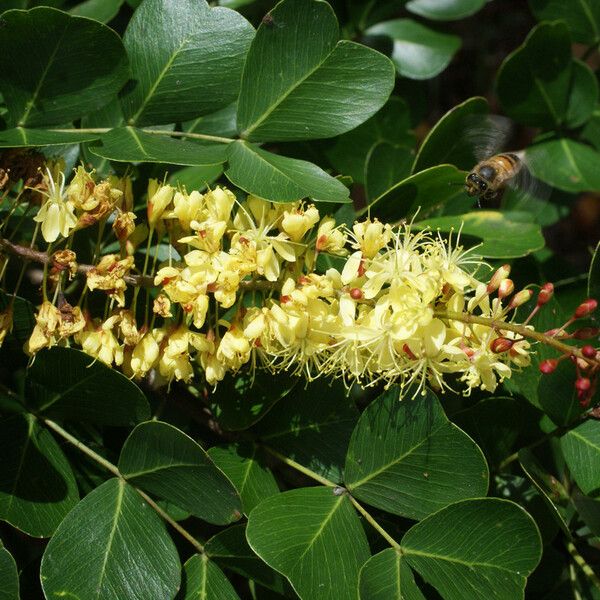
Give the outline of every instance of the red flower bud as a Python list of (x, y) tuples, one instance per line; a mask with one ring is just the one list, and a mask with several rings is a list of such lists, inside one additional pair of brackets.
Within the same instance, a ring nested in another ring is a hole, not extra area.
[(537, 306), (541, 306), (545, 304), (553, 297), (554, 291), (554, 287), (552, 283), (547, 283), (542, 286), (538, 295)]
[(528, 302), (533, 294), (533, 290), (527, 289), (526, 290), (522, 290), (515, 295), (512, 299), (510, 303), (508, 308), (512, 310)]
[(510, 279), (505, 279), (500, 282), (498, 289), (498, 298), (503, 299), (511, 295), (514, 291), (514, 282)]
[(595, 299), (590, 298), (581, 303), (574, 312), (574, 316), (576, 319), (583, 318), (596, 310), (598, 302)]
[(573, 333), (573, 337), (580, 340), (594, 338), (592, 337), (597, 337), (600, 333), (600, 329), (591, 327), (585, 327), (577, 330)]
[(587, 392), (591, 387), (591, 383), (590, 379), (584, 377), (580, 377), (576, 379), (575, 384), (575, 388), (580, 392)]
[(490, 349), (495, 353), (502, 353), (506, 352), (512, 348), (514, 342), (507, 338), (499, 337), (492, 341), (490, 345)]
[(581, 349), (581, 351), (584, 357), (589, 358), (595, 358), (596, 354), (596, 349), (592, 346), (588, 344), (589, 345), (584, 345)]
[(553, 372), (556, 368), (558, 364), (558, 359), (546, 359), (540, 363), (539, 367), (540, 371), (544, 374), (549, 374)]
[(361, 289), (359, 288), (355, 287), (350, 290), (350, 294), (351, 298), (355, 300), (359, 300), (363, 298), (363, 293)]
[(509, 264), (505, 264), (496, 270), (487, 286), (487, 292), (490, 293), (498, 289), (501, 282), (507, 278), (510, 273), (511, 267)]

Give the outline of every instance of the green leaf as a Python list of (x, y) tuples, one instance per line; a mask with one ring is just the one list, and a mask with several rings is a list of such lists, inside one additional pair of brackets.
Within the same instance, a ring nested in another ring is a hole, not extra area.
[(576, 373), (573, 365), (569, 360), (560, 363), (552, 373), (541, 375), (538, 386), (538, 396), (540, 407), (552, 420), (556, 424), (560, 426), (566, 426), (578, 419), (584, 410), (580, 405), (574, 384)]
[(194, 440), (173, 426), (159, 421), (148, 421), (137, 426), (128, 437), (122, 449), (118, 464), (119, 470), (129, 482), (174, 504), (200, 518), (213, 524), (227, 524), (239, 519), (241, 515), (241, 501), (231, 482)]
[(600, 242), (599, 242), (594, 252), (590, 266), (588, 276), (587, 294), (589, 298), (600, 299)]
[(195, 190), (202, 191), (212, 184), (219, 178), (223, 171), (223, 164), (214, 165), (185, 167), (176, 171), (169, 176), (168, 183), (176, 187), (180, 186), (185, 188), (190, 191)]
[(526, 150), (526, 156), (529, 167), (534, 176), (559, 189), (568, 192), (575, 192), (600, 190), (600, 171), (598, 167), (600, 160), (600, 154), (588, 146), (569, 139), (564, 138), (533, 145)]
[(12, 334), (20, 344), (24, 344), (30, 336), (35, 324), (35, 309), (29, 300), (16, 296), (13, 301), (12, 295), (9, 295), (0, 290), (0, 311), (6, 310), (12, 304), (13, 315), (12, 318)]
[[(0, 41), (0, 89), (8, 106), (9, 124), (14, 127), (30, 127), (65, 124), (107, 104), (125, 82), (128, 76), (127, 58), (121, 39), (114, 31), (96, 21), (74, 16), (51, 8), (39, 7), (28, 11), (9, 11), (2, 14), (3, 26)], [(100, 48), (101, 52), (89, 52), (94, 48)]]
[(427, 226), (434, 230), (438, 229), (443, 232), (449, 232), (461, 229), (461, 236), (471, 236), (482, 239), (482, 244), (477, 247), (477, 255), (492, 258), (515, 258), (529, 254), (544, 247), (545, 242), (539, 224), (529, 222), (529, 216), (525, 213), (480, 210), (457, 216), (453, 216), (432, 218), (419, 222), (419, 226)]
[(540, 21), (549, 21), (560, 20), (566, 23), (574, 41), (592, 44), (600, 41), (600, 5), (594, 0), (579, 0), (567, 3), (562, 0), (529, 0), (529, 5), (536, 18)]
[(122, 600), (126, 598), (173, 598), (180, 584), (180, 564), (176, 548), (160, 518), (132, 487), (116, 477), (101, 485), (85, 497), (66, 517), (47, 546), (42, 559), (40, 576), (46, 598), (70, 597), (91, 600)]
[(74, 15), (86, 17), (105, 23), (110, 22), (119, 12), (124, 0), (85, 0), (71, 9), (69, 12)]
[(130, 380), (118, 371), (110, 368), (81, 351), (64, 347), (56, 347), (38, 352), (33, 364), (28, 371), (28, 379), (37, 410), (50, 418), (70, 419), (109, 425), (131, 425), (150, 417), (150, 411), (148, 403), (141, 390)]
[(136, 162), (167, 163), (186, 166), (211, 165), (217, 165), (225, 162), (226, 150), (226, 144), (200, 144), (175, 139), (163, 134), (152, 134), (130, 127), (120, 127), (103, 134), (98, 142), (91, 146), (90, 150), (96, 155), (119, 162)]
[(375, 199), (369, 207), (369, 212), (372, 217), (377, 217), (384, 222), (395, 222), (404, 217), (415, 215), (418, 211), (421, 219), (433, 210), (450, 202), (464, 195), (464, 184), (466, 172), (459, 170), (452, 165), (438, 165), (415, 174), (399, 182)]
[(358, 581), (358, 570), (370, 555), (364, 531), (350, 501), (344, 494), (336, 495), (332, 488), (314, 487), (295, 489), (266, 499), (249, 514), (246, 534), (250, 546), (267, 564), (287, 577), (300, 598), (315, 600), (331, 599), (333, 591), (338, 598), (355, 598)]
[(574, 60), (572, 67), (572, 76), (570, 92), (566, 116), (566, 126), (570, 128), (575, 128), (582, 125), (592, 118), (593, 114), (599, 96), (598, 83), (596, 77), (588, 65), (578, 60)]
[(407, 561), (421, 576), (425, 581), (434, 586), (445, 600), (464, 600), (467, 589), (469, 600), (513, 600), (522, 599), (527, 576), (533, 571), (541, 558), (541, 539), (534, 521), (522, 508), (511, 502), (490, 498), (465, 500), (444, 508), (411, 528), (404, 536), (401, 543), (403, 553)]
[(229, 478), (241, 496), (243, 511), (246, 515), (257, 505), (266, 498), (279, 493), (279, 488), (271, 471), (262, 464), (258, 449), (255, 444), (245, 443), (231, 445), (224, 447), (214, 447), (209, 449), (208, 455), (214, 462)]
[(98, 138), (99, 134), (82, 133), (76, 130), (68, 131), (59, 131), (36, 129), (25, 129), (17, 126), (16, 128), (0, 131), (0, 148), (45, 146), (77, 143), (94, 140)]
[(349, 176), (357, 183), (364, 183), (366, 162), (368, 154), (373, 146), (381, 142), (410, 147), (415, 147), (415, 136), (410, 130), (411, 126), (409, 110), (407, 102), (398, 96), (392, 96), (381, 110), (360, 126), (332, 140), (332, 145), (325, 149), (325, 154), (335, 169), (339, 172)]
[(556, 502), (560, 501), (566, 494), (563, 487), (558, 481), (558, 479), (545, 471), (530, 448), (521, 448), (518, 452), (519, 462), (524, 473), (536, 488), (554, 520), (561, 528), (568, 538), (571, 536), (569, 528), (564, 516)]
[(359, 596), (361, 600), (426, 600), (415, 583), (413, 573), (400, 553), (394, 549), (389, 548), (369, 558), (361, 569), (359, 577)]
[(182, 583), (182, 587), (177, 597), (181, 600), (240, 600), (231, 583), (215, 563), (210, 560), (206, 555), (195, 554), (185, 562)]
[(393, 145), (387, 142), (382, 142), (373, 146), (368, 153), (365, 166), (365, 186), (368, 200), (375, 199), (383, 194), (397, 183), (409, 176), (414, 158), (414, 150), (410, 147)]
[(572, 496), (572, 500), (582, 520), (596, 536), (600, 536), (600, 500), (591, 498), (583, 495), (575, 490)]
[(236, 121), (237, 103), (234, 102), (224, 108), (210, 114), (202, 116), (182, 124), (183, 130), (190, 133), (198, 133), (232, 138), (237, 136), (237, 125)]
[(123, 109), (129, 125), (152, 125), (189, 120), (203, 114), (208, 114), (226, 106), (235, 100), (238, 94), (244, 60), (255, 31), (242, 15), (227, 8), (218, 7), (210, 8), (204, 0), (145, 0), (134, 14), (123, 38), (130, 59), (135, 84), (125, 90), (122, 99)]
[(50, 433), (38, 423), (33, 416), (14, 415), (0, 421), (0, 456), (2, 456), (2, 468), (0, 472), (0, 518), (33, 537), (50, 537), (62, 520), (79, 500), (77, 486), (70, 466), (62, 451)]
[(479, 11), (486, 4), (486, 0), (410, 0), (406, 5), (406, 9), (413, 13), (426, 18), (434, 20), (447, 21), (463, 19)]
[(461, 45), (461, 39), (457, 36), (437, 32), (411, 19), (397, 19), (376, 24), (365, 31), (366, 35), (390, 37), (393, 42), (392, 60), (401, 76), (419, 80), (433, 78), (446, 68)]
[(319, 380), (304, 386), (298, 386), (284, 398), (253, 428), (263, 443), (334, 482), (340, 482), (343, 477), (344, 460), (351, 435), (358, 418), (358, 411), (348, 399), (344, 387), (340, 382), (334, 383)]
[(208, 540), (204, 547), (207, 555), (221, 566), (245, 577), (254, 580), (262, 585), (282, 594), (290, 587), (285, 579), (265, 564), (253, 551), (248, 544), (245, 533), (246, 525), (234, 525), (218, 533)]
[(419, 519), (457, 500), (486, 494), (488, 485), (488, 469), (482, 453), (473, 440), (448, 420), (438, 400), (432, 392), (413, 400), (400, 398), (400, 389), (396, 386), (383, 394), (363, 412), (350, 441), (345, 468), (345, 484), (353, 496), (373, 506), (394, 514)]
[(505, 397), (492, 397), (486, 398), (469, 408), (452, 415), (452, 421), (471, 436), (484, 452), (489, 463), (493, 465), (498, 465), (513, 452), (513, 447), (525, 425), (529, 425), (527, 420), (528, 410), (538, 415), (537, 411), (532, 411), (528, 404), (522, 402), (521, 398)]
[(598, 496), (600, 489), (600, 474), (597, 467), (600, 456), (600, 423), (593, 419), (588, 419), (576, 427), (570, 430), (560, 438), (562, 451), (570, 471), (581, 490), (587, 495)]
[(8, 550), (3, 547), (1, 540), (0, 541), (0, 600), (19, 600), (19, 579), (16, 562)]
[(556, 128), (564, 122), (567, 113), (573, 66), (571, 55), (571, 43), (568, 30), (564, 22), (541, 23), (530, 32), (524, 44), (508, 56), (504, 61), (497, 74), (497, 94), (506, 114), (514, 120), (528, 125), (549, 128)]
[(430, 131), (420, 147), (412, 169), (413, 173), (444, 163), (449, 163), (465, 170), (471, 170), (480, 158), (475, 155), (475, 144), (479, 141), (467, 135), (470, 129), (481, 129), (490, 110), (487, 101), (481, 97), (473, 97), (459, 104), (446, 113), (434, 126)]
[(228, 165), (225, 175), (233, 184), (247, 192), (273, 202), (290, 202), (309, 197), (317, 201), (340, 203), (349, 202), (349, 192), (345, 185), (329, 175), (316, 165), (305, 161), (277, 155), (262, 149), (256, 145), (241, 141), (237, 141), (229, 146)]
[(339, 34), (337, 20), (330, 5), (320, 0), (282, 0), (269, 14), (271, 19), (262, 22), (251, 45), (244, 68), (238, 106), (237, 120), (241, 136), (252, 141), (287, 141), (333, 137), (355, 128), (377, 112), (386, 102), (394, 86), (394, 72), (392, 63), (379, 52), (356, 43), (344, 40), (337, 42)]
[(229, 431), (237, 431), (246, 429), (259, 420), (269, 411), (276, 402), (287, 395), (298, 382), (298, 378), (279, 374), (277, 387), (273, 385), (273, 376), (265, 371), (259, 369), (255, 374), (247, 373), (240, 373), (226, 376), (209, 398), (212, 410), (222, 428)]

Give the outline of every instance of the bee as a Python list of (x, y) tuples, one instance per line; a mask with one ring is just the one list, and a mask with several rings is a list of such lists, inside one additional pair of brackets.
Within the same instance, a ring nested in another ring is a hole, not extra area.
[(480, 161), (471, 171), (467, 176), (465, 180), (465, 190), (469, 196), (476, 196), (481, 200), (492, 200), (497, 198), (504, 190), (507, 184), (516, 178), (523, 168), (523, 162), (518, 153), (501, 153)]

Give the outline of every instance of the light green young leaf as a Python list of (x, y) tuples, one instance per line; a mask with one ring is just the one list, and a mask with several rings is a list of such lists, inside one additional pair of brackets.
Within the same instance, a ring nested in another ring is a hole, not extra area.
[(124, 43), (130, 58), (135, 84), (126, 89), (122, 99), (123, 109), (129, 125), (154, 125), (188, 120), (223, 108), (235, 100), (238, 94), (244, 60), (255, 31), (242, 15), (227, 8), (219, 7), (210, 8), (204, 0), (145, 0), (134, 14), (124, 36)]
[(461, 45), (461, 39), (456, 36), (435, 31), (411, 19), (398, 19), (380, 23), (369, 28), (365, 33), (372, 36), (385, 36), (391, 38), (393, 43), (392, 58), (398, 72), (402, 76), (417, 80), (428, 79), (436, 76), (446, 68)]
[(457, 500), (486, 494), (488, 485), (488, 470), (483, 454), (471, 438), (448, 420), (438, 400), (432, 392), (414, 399), (400, 399), (398, 386), (383, 394), (362, 413), (351, 439), (345, 466), (345, 485), (356, 498), (385, 511), (415, 519), (420, 519)]
[(336, 17), (330, 5), (322, 0), (283, 0), (270, 11), (268, 19), (264, 19), (249, 50), (243, 73), (237, 115), (238, 127), (242, 137), (251, 141), (285, 141), (333, 137), (350, 130), (364, 122), (384, 105), (394, 86), (394, 72), (392, 63), (382, 54), (362, 45), (346, 40), (338, 41), (339, 32)]
[(158, 421), (148, 421), (138, 425), (128, 437), (122, 449), (118, 464), (119, 470), (129, 482), (172, 503), (202, 519), (215, 524), (227, 524), (239, 519), (241, 515), (241, 501), (232, 483), (194, 440), (181, 431), (169, 424)]
[[(3, 26), (0, 38), (0, 90), (7, 105), (10, 127), (29, 127), (59, 125), (67, 123), (107, 104), (129, 77), (126, 53), (120, 38), (113, 30), (93, 20), (69, 15), (61, 11), (45, 7), (38, 7), (27, 11), (12, 10), (2, 14)], [(90, 48), (101, 48), (102, 52), (90, 52)]]
[(462, 19), (475, 13), (485, 6), (487, 0), (410, 0), (406, 5), (406, 9), (415, 14), (432, 20), (447, 21)]
[(339, 598), (351, 598), (356, 596), (359, 569), (369, 556), (369, 549), (364, 531), (350, 501), (344, 494), (337, 496), (332, 488), (314, 487), (295, 489), (266, 499), (250, 513), (246, 534), (250, 546), (268, 565), (286, 576), (300, 597), (305, 600), (329, 600), (332, 596), (332, 589)]
[(120, 479), (113, 478), (101, 485), (85, 497), (66, 517), (50, 541), (43, 555), (40, 574), (43, 589), (47, 598), (81, 598), (87, 600), (121, 600), (125, 599), (146, 600), (152, 598), (170, 599), (174, 597), (180, 585), (180, 563), (176, 548), (160, 518), (132, 487)]

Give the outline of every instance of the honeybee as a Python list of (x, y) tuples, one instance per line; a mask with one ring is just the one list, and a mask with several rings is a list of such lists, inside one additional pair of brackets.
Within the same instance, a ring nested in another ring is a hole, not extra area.
[(472, 196), (476, 196), (481, 200), (492, 200), (496, 198), (504, 191), (506, 184), (515, 178), (519, 174), (523, 168), (523, 162), (520, 155), (516, 153), (501, 153), (480, 161), (471, 171), (467, 176), (465, 180), (465, 189), (468, 195)]
[(540, 218), (547, 219), (550, 215), (545, 215), (551, 188), (532, 175), (527, 163), (525, 151), (500, 152), (511, 138), (514, 127), (509, 119), (495, 115), (486, 115), (465, 123), (465, 138), (472, 148), (475, 159), (480, 161), (470, 170), (465, 179), (464, 188), (467, 194), (472, 197), (477, 197), (480, 206), (489, 207), (490, 201), (506, 210), (526, 212), (533, 216), (536, 220)]

